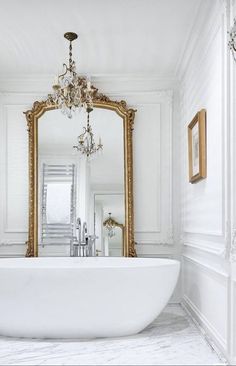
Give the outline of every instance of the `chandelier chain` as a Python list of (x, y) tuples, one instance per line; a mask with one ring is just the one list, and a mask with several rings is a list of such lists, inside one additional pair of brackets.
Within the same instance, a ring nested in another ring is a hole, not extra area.
[(72, 57), (72, 41), (70, 41), (69, 52), (69, 68), (72, 73), (72, 62), (73, 64)]

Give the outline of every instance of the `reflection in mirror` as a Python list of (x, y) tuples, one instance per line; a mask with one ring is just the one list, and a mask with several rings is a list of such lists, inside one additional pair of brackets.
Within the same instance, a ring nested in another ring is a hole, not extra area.
[(123, 256), (124, 232), (125, 213), (124, 206), (124, 193), (108, 193), (106, 194), (95, 194), (94, 199), (94, 219), (95, 235), (99, 238), (97, 242), (97, 248), (99, 255), (106, 256)]
[[(38, 127), (38, 237), (39, 255), (65, 256), (74, 255), (123, 255), (123, 250), (125, 217), (124, 198), (124, 150), (123, 119), (115, 112), (107, 109), (95, 108), (90, 113), (90, 126), (96, 146), (103, 144), (102, 148), (94, 149), (93, 155), (87, 154), (86, 145), (89, 140), (90, 134), (84, 140), (84, 149), (79, 149), (82, 145), (80, 136), (84, 132), (87, 125), (88, 114), (84, 111), (76, 112), (72, 119), (68, 120), (58, 109), (49, 110), (39, 118)], [(114, 231), (115, 235), (109, 237), (103, 224), (109, 216), (109, 212), (113, 213), (112, 217), (120, 226), (115, 227)]]

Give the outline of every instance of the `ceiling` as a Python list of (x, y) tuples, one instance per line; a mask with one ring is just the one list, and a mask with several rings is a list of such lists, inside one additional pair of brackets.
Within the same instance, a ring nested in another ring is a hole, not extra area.
[(68, 31), (78, 32), (79, 38), (74, 44), (74, 53), (80, 73), (93, 75), (154, 73), (163, 76), (173, 76), (179, 59), (184, 49), (200, 4), (202, 0), (49, 0), (45, 1), (27, 0), (2, 0), (0, 7), (0, 47), (1, 51), (0, 66), (0, 75), (30, 75), (49, 75), (57, 73), (61, 70), (62, 63), (67, 60), (68, 48), (67, 41), (63, 38), (63, 34)]

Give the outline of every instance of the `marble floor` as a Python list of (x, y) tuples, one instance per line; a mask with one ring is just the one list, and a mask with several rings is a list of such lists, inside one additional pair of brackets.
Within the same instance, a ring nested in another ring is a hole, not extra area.
[(178, 305), (168, 305), (165, 310), (152, 324), (139, 334), (127, 337), (108, 339), (80, 340), (29, 340), (0, 337), (0, 365), (224, 365), (225, 363), (218, 357), (216, 353), (208, 344), (195, 325), (182, 308)]

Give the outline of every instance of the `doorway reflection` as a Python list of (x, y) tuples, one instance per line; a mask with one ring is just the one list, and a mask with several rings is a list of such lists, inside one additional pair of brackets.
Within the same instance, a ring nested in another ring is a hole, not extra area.
[(94, 199), (94, 227), (95, 235), (99, 238), (97, 241), (97, 247), (99, 255), (106, 256), (123, 256), (124, 232), (125, 215), (124, 204), (124, 193), (107, 193), (105, 194), (95, 194)]

